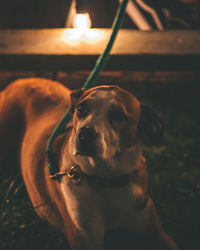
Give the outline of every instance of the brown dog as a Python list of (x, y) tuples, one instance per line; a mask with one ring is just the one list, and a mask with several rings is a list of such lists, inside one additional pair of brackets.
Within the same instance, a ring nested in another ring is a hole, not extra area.
[[(145, 134), (151, 141), (157, 139), (162, 132), (162, 123), (159, 117), (152, 111), (145, 107), (130, 93), (116, 86), (101, 86), (85, 91), (71, 91), (57, 82), (37, 78), (17, 80), (0, 93), (0, 165), (13, 149), (20, 152), (21, 172), (32, 203), (38, 215), (45, 219), (67, 235), (72, 250), (99, 250), (103, 249), (104, 238), (107, 233), (118, 228), (128, 229), (143, 236), (149, 245), (148, 249), (171, 250), (178, 249), (175, 243), (166, 235), (162, 229), (155, 211), (153, 203), (147, 193), (147, 173), (140, 143), (141, 136)], [(57, 137), (52, 146), (53, 156), (53, 162), (62, 174), (58, 181), (49, 178), (47, 153), (45, 149), (50, 135), (69, 105), (74, 112), (73, 122), (67, 125), (64, 133)]]

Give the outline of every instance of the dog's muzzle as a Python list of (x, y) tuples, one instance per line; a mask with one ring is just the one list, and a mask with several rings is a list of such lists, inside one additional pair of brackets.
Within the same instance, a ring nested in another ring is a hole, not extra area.
[(85, 126), (80, 129), (78, 134), (77, 137), (77, 155), (88, 156), (94, 156), (96, 153), (96, 144), (97, 134), (94, 128), (87, 126)]

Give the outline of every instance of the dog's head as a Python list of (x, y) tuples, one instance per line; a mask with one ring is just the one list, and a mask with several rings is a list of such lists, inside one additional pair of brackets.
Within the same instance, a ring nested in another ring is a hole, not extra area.
[(139, 154), (139, 143), (142, 134), (146, 134), (151, 140), (151, 141), (162, 134), (162, 123), (160, 119), (153, 111), (141, 105), (137, 98), (127, 91), (115, 86), (100, 86), (84, 91), (75, 91), (71, 93), (73, 116), (73, 130), (69, 141), (72, 154), (77, 163), (89, 160), (90, 164), (95, 165), (94, 161), (104, 161), (116, 166), (116, 161), (121, 162), (122, 157), (128, 158), (134, 162), (134, 157)]

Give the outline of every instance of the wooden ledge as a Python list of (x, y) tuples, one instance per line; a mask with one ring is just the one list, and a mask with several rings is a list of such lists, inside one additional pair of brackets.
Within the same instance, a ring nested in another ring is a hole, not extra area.
[[(80, 34), (74, 34), (72, 29), (41, 29), (37, 30), (0, 30), (0, 70), (56, 70), (68, 71), (71, 70), (91, 70), (96, 62), (98, 55), (102, 53), (110, 36), (111, 29), (92, 29), (90, 34), (79, 37)], [(198, 70), (200, 67), (200, 31), (192, 31), (180, 30), (144, 32), (133, 30), (128, 30), (122, 29), (119, 32), (111, 52), (111, 56), (106, 69), (113, 70)]]

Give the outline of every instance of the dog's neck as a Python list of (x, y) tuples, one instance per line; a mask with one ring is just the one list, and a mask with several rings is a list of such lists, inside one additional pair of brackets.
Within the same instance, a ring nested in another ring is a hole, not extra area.
[(89, 175), (97, 175), (102, 176), (130, 174), (132, 172), (139, 166), (140, 166), (141, 160), (143, 156), (141, 148), (139, 144), (132, 147), (128, 149), (120, 151), (114, 155), (114, 157), (107, 159), (103, 159), (96, 157), (76, 156), (74, 155), (70, 152), (69, 141), (68, 141), (63, 148), (63, 152), (61, 156), (62, 157), (61, 162), (61, 169), (64, 170), (69, 169), (74, 165), (78, 165), (84, 173), (88, 174)]

